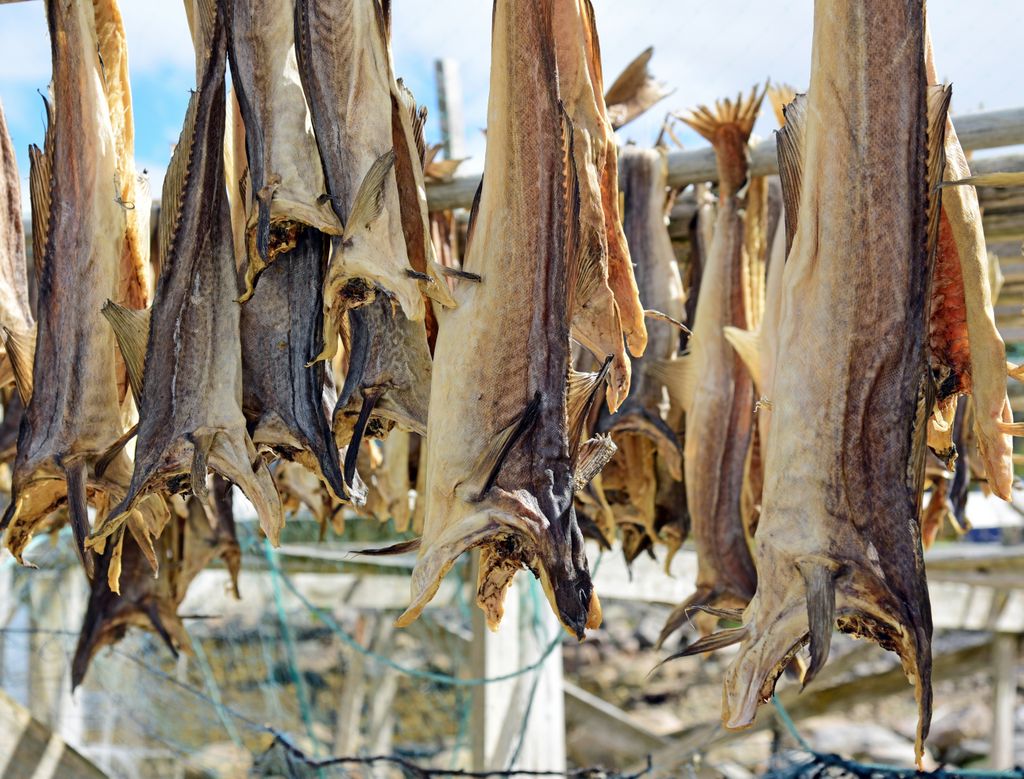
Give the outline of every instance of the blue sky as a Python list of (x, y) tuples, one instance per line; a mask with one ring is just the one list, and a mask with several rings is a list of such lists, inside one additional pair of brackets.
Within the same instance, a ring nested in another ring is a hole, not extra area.
[[(740, 91), (767, 77), (803, 88), (808, 78), (813, 0), (594, 0), (607, 82), (644, 47), (654, 44), (653, 72), (677, 90), (673, 96), (621, 132), (622, 140), (652, 143), (666, 109), (686, 108)], [(441, 55), (458, 61), (462, 83), (467, 151), (472, 157), (465, 170), (478, 170), (482, 167), (487, 93), (491, 2), (487, 0), (393, 0), (395, 69), (432, 113), (427, 128), (428, 141), (438, 139), (433, 61)], [(194, 61), (182, 3), (177, 0), (121, 0), (127, 30), (135, 112), (137, 164), (152, 171), (155, 192), (176, 140), (194, 76)], [(1024, 89), (1016, 54), (1024, 21), (1024, 0), (928, 0), (940, 76), (954, 83), (954, 110), (963, 113), (1024, 105)], [(44, 123), (39, 91), (46, 91), (50, 73), (50, 53), (41, 1), (0, 5), (0, 96), (18, 155), (20, 176), (27, 181), (27, 146), (42, 141)], [(769, 110), (764, 112), (755, 132), (766, 137), (775, 127)], [(690, 147), (704, 145), (693, 133), (683, 132), (681, 138)]]

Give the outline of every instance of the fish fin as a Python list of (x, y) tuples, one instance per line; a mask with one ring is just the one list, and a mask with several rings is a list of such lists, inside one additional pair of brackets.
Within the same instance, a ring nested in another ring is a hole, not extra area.
[(780, 127), (784, 127), (788, 123), (785, 111), (797, 96), (795, 88), (790, 85), (782, 83), (768, 85), (767, 94)]
[(1007, 362), (1007, 376), (1018, 381), (1024, 382), (1024, 364), (1020, 365), (1014, 365), (1013, 363)]
[(743, 641), (749, 633), (749, 627), (745, 625), (738, 627), (725, 629), (703, 637), (688, 646), (684, 649), (669, 656), (658, 665), (662, 665), (672, 660), (715, 651)]
[(94, 473), (97, 478), (102, 477), (110, 465), (127, 444), (138, 432), (138, 422), (126, 431), (113, 443), (108, 448), (96, 461), (94, 468)]
[(159, 256), (161, 263), (168, 263), (172, 255), (171, 251), (177, 235), (182, 210), (184, 193), (192, 171), (192, 161), (196, 139), (196, 124), (198, 118), (200, 91), (193, 92), (188, 104), (181, 134), (166, 172), (161, 193), (161, 205), (158, 218), (158, 234)]
[(728, 98), (716, 101), (713, 108), (702, 105), (695, 110), (677, 117), (711, 143), (714, 142), (721, 129), (728, 126), (735, 126), (745, 143), (750, 135), (759, 112), (766, 91), (756, 84), (747, 95), (739, 94), (735, 101)]
[(997, 430), (1003, 434), (1018, 437), (1024, 436), (1024, 422), (1011, 422), (997, 421), (995, 424)]
[(383, 548), (355, 550), (352, 554), (368, 556), (383, 556), (403, 554), (421, 549), (422, 539), (420, 537), (396, 543)]
[(810, 663), (802, 677), (802, 686), (806, 687), (815, 677), (824, 665), (828, 658), (836, 614), (835, 578), (839, 569), (833, 561), (813, 560), (799, 560), (798, 566), (805, 583), (810, 647)]
[(453, 278), (478, 283), (482, 283), (482, 277), (478, 274), (454, 268), (443, 266), (439, 264), (437, 270), (443, 275)]
[(651, 73), (648, 66), (654, 51), (653, 47), (649, 47), (629, 63), (607, 90), (604, 97), (608, 115), (613, 131), (621, 128), (676, 91), (662, 82), (657, 81)]
[(678, 329), (687, 334), (692, 334), (691, 331), (683, 322), (664, 313), (653, 309), (645, 309), (643, 312), (645, 318), (653, 319), (670, 325)]
[(358, 453), (366, 428), (369, 423), (374, 407), (382, 394), (378, 391), (365, 391), (358, 418), (352, 432), (352, 437), (348, 444), (344, 461), (343, 478), (347, 488), (351, 491), (355, 478)]
[(124, 540), (124, 525), (122, 525), (109, 541), (110, 547), (106, 578), (107, 585), (111, 592), (120, 596), (121, 594), (119, 582), (122, 569), (123, 546)]
[(601, 388), (607, 378), (613, 357), (608, 355), (599, 371), (593, 372), (581, 372), (569, 367), (566, 395), (566, 407), (567, 429), (570, 457), (575, 459), (579, 449), (587, 420)]
[(412, 574), (411, 591), (412, 596), (410, 605), (396, 620), (395, 627), (406, 627), (416, 620), (426, 605), (436, 593), (443, 579), (459, 557), (467, 551), (484, 543), (502, 530), (502, 525), (493, 510), (484, 510), (468, 516), (449, 526), (427, 547), (423, 548)]
[(139, 408), (144, 374), (144, 367), (151, 317), (151, 309), (134, 310), (120, 305), (108, 299), (101, 311), (112, 328), (125, 364), (135, 403)]
[(13, 374), (15, 384), (23, 404), (27, 407), (32, 395), (33, 387), (33, 366), (36, 343), (36, 329), (23, 333), (17, 333), (5, 327), (3, 331), (4, 335), (4, 345), (7, 352)]
[(941, 184), (946, 165), (945, 138), (948, 110), (952, 93), (951, 85), (929, 86), (927, 93), (927, 192), (928, 199), (927, 212), (927, 255), (930, 267), (933, 262), (938, 246), (941, 211)]
[(759, 393), (763, 391), (761, 384), (762, 378), (760, 360), (761, 340), (759, 330), (747, 330), (731, 326), (725, 326), (723, 330), (726, 339), (734, 349), (743, 362), (751, 376), (756, 388)]
[(694, 372), (693, 361), (688, 353), (677, 357), (665, 360), (654, 360), (649, 367), (649, 372), (652, 377), (664, 384), (672, 400), (676, 403), (685, 411), (690, 410), (695, 392), (697, 378)]
[(52, 183), (52, 156), (46, 152), (51, 150), (53, 142), (53, 118), (50, 103), (44, 97), (44, 102), (48, 119), (46, 134), (45, 151), (34, 144), (29, 147), (30, 168), (29, 185), (31, 213), (33, 261), (38, 279), (44, 261), (49, 229)]
[(962, 179), (942, 181), (940, 188), (959, 186), (972, 186), (979, 187), (983, 186), (996, 187), (1017, 187), (1024, 186), (1024, 172), (1019, 171), (1015, 172), (996, 172), (974, 175)]
[(343, 245), (350, 245), (358, 232), (367, 230), (383, 211), (385, 190), (389, 176), (395, 163), (395, 153), (393, 149), (379, 156), (368, 170), (359, 186), (353, 201), (352, 208), (345, 226), (343, 237)]
[(463, 258), (468, 258), (471, 244), (475, 229), (482, 194), (483, 176), (481, 176), (472, 201), (467, 222), (467, 229), (463, 254)]
[(221, 431), (213, 437), (208, 453), (209, 467), (221, 476), (237, 485), (256, 509), (261, 529), (274, 546), (279, 545), (281, 529), (285, 523), (279, 495), (272, 476), (266, 464), (259, 459), (251, 440), (243, 429), (240, 436)]
[(93, 552), (86, 548), (86, 540), (90, 531), (86, 491), (85, 460), (79, 460), (74, 463), (65, 466), (65, 474), (67, 489), (68, 513), (75, 541), (76, 551), (90, 581), (92, 580), (95, 572), (95, 562)]
[(668, 638), (688, 621), (690, 612), (713, 604), (718, 597), (718, 593), (705, 586), (700, 586), (687, 600), (677, 606), (670, 614), (660, 632), (655, 648), (660, 649)]
[(150, 600), (145, 607), (144, 611), (155, 631), (164, 642), (175, 659), (179, 658), (179, 651), (167, 627), (165, 626), (161, 617), (155, 600)]
[(192, 494), (204, 501), (209, 498), (209, 489), (207, 481), (208, 461), (208, 455), (214, 444), (217, 437), (217, 431), (207, 433), (198, 433), (193, 436), (193, 455), (190, 470), (190, 486)]
[(585, 488), (610, 460), (617, 450), (616, 446), (611, 437), (606, 435), (598, 435), (583, 442), (579, 449), (573, 472), (573, 493), (577, 492)]
[(456, 488), (457, 494), (465, 500), (473, 502), (481, 500), (494, 484), (508, 455), (517, 442), (530, 430), (539, 417), (542, 397), (538, 391), (519, 417), (503, 429), (481, 455), (472, 472)]
[(777, 133), (777, 154), (785, 218), (786, 251), (787, 255), (795, 237), (802, 186), (802, 173), (804, 137), (807, 114), (807, 95), (795, 95), (790, 103), (785, 106), (783, 127)]

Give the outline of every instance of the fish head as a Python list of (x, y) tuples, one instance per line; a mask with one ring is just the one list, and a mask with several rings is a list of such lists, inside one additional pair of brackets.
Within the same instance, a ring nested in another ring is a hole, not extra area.
[(548, 533), (538, 540), (536, 547), (536, 565), (531, 566), (538, 574), (547, 598), (563, 627), (581, 641), (586, 629), (599, 627), (601, 620), (601, 607), (592, 582), (585, 550), (584, 538), (577, 519), (574, 505), (571, 500), (565, 509), (551, 525)]

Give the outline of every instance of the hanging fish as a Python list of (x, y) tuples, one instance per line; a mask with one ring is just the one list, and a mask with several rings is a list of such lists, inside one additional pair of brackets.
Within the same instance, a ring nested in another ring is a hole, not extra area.
[[(410, 264), (398, 177), (415, 173), (406, 169), (409, 142), (395, 143), (392, 99), (398, 89), (391, 71), (388, 44), (390, 22), (388, 5), (375, 0), (346, 0), (342, 2), (296, 0), (296, 49), (300, 77), (308, 101), (311, 120), (323, 165), (328, 197), (344, 232), (333, 241), (332, 257), (324, 287), (324, 348), (319, 358), (329, 359), (335, 354), (345, 312), (368, 303), (380, 295), (396, 300), (406, 318), (417, 323), (425, 318), (424, 294), (438, 298), (443, 305), (451, 298), (436, 268), (428, 264), (420, 271)], [(425, 209), (421, 229), (426, 237)]]
[[(4, 361), (2, 386), (9, 386), (20, 375), (30, 379), (35, 336), (35, 322), (29, 298), (20, 184), (14, 150), (7, 128), (2, 106), (0, 106), (0, 325), (4, 333), (4, 342), (15, 341), (14, 349), (8, 351), (8, 359)], [(16, 359), (22, 360), (17, 370), (10, 364)], [(26, 393), (26, 399), (31, 393), (30, 388)]]
[(248, 170), (253, 194), (246, 219), (246, 263), (244, 300), (251, 298), (258, 277), (269, 264), (296, 246), (305, 227), (340, 236), (342, 227), (327, 198), (324, 172), (299, 74), (294, 42), (295, 20), (295, 0), (220, 0), (229, 37), (228, 52), (233, 86), (245, 132)]
[(749, 329), (754, 317), (749, 283), (754, 259), (749, 255), (744, 222), (748, 174), (748, 140), (764, 94), (755, 87), (747, 96), (719, 101), (713, 110), (702, 106), (685, 120), (712, 143), (716, 153), (719, 179), (719, 199), (713, 238), (702, 271), (699, 296), (686, 356), (654, 365), (655, 372), (677, 398), (687, 417), (684, 456), (687, 500), (698, 557), (696, 592), (672, 612), (662, 631), (660, 642), (685, 623), (690, 609), (707, 606), (742, 608), (754, 594), (757, 579), (741, 511), (741, 499), (753, 426), (754, 393), (751, 377), (725, 337), (724, 326)]
[(249, 424), (253, 444), (271, 457), (297, 461), (319, 477), (336, 501), (352, 498), (342, 478), (338, 453), (324, 399), (327, 368), (323, 362), (308, 364), (321, 350), (322, 336), (320, 298), (328, 248), (325, 236), (314, 228), (300, 227), (296, 235), (294, 246), (281, 252), (278, 260), (263, 272), (260, 284), (241, 311), (242, 409)]
[[(101, 469), (98, 463), (126, 426), (121, 400), (128, 388), (123, 366), (118, 364), (114, 335), (102, 319), (101, 308), (106, 300), (145, 300), (145, 285), (138, 255), (142, 248), (132, 244), (120, 172), (130, 167), (124, 156), (130, 153), (130, 120), (120, 115), (113, 126), (110, 105), (129, 106), (123, 69), (115, 52), (119, 20), (107, 4), (76, 0), (49, 0), (47, 7), (53, 62), (53, 102), (44, 150), (32, 150), (31, 200), (38, 213), (33, 222), (38, 292), (38, 331), (34, 346), (8, 329), (6, 343), (26, 406), (20, 429), (12, 482), (12, 499), (0, 525), (9, 548), (19, 561), (26, 543), (51, 513), (67, 503), (74, 536), (87, 573), (92, 573), (92, 556), (84, 547), (90, 528), (87, 505), (93, 504), (101, 522), (113, 502), (123, 498), (131, 471), (131, 461), (120, 451)], [(151, 545), (144, 537), (158, 531), (167, 516), (161, 499), (144, 502), (129, 524), (146, 551)], [(111, 68), (105, 71), (100, 55), (111, 56)], [(97, 29), (104, 31), (103, 42), (97, 40)]]
[(189, 492), (205, 498), (208, 468), (240, 486), (257, 511), (263, 531), (276, 544), (283, 521), (279, 498), (266, 465), (261, 462), (247, 432), (242, 407), (242, 371), (236, 279), (229, 213), (224, 187), (225, 31), (221, 13), (204, 5), (199, 28), (205, 36), (196, 42), (207, 53), (198, 90), (192, 94), (181, 136), (165, 177), (159, 225), (162, 267), (148, 329), (141, 391), (136, 464), (127, 496), (93, 535), (94, 544), (115, 532), (146, 494)]
[[(189, 635), (177, 612), (193, 579), (214, 559), (221, 558), (230, 573), (235, 597), (239, 598), (238, 577), (241, 554), (236, 535), (230, 500), (230, 483), (216, 478), (214, 486), (214, 506), (208, 511), (195, 496), (190, 496), (180, 517), (177, 512), (161, 533), (156, 549), (161, 563), (159, 575), (155, 577), (144, 553), (133, 540), (126, 540), (122, 547), (109, 546), (99, 558), (82, 627), (72, 662), (72, 689), (77, 688), (84, 679), (91, 660), (101, 648), (117, 643), (125, 637), (130, 627), (156, 632), (176, 658), (180, 649), (192, 650)], [(113, 591), (108, 583), (113, 578), (120, 578), (121, 592)], [(120, 570), (117, 577), (111, 575), (109, 570), (114, 565)]]
[[(797, 650), (809, 641), (810, 660), (803, 683), (812, 680), (827, 659), (833, 628), (868, 638), (898, 653), (908, 676), (914, 681), (919, 712), (916, 752), (920, 760), (931, 714), (931, 614), (921, 550), (919, 515), (924, 472), (926, 427), (932, 384), (927, 371), (928, 283), (939, 221), (937, 187), (943, 167), (943, 134), (949, 90), (928, 90), (924, 66), (924, 0), (817, 0), (810, 83), (802, 139), (799, 202), (786, 190), (786, 213), (797, 213), (796, 233), (786, 265), (765, 474), (764, 505), (757, 536), (758, 592), (740, 618), (744, 624), (695, 643), (687, 654), (741, 642), (724, 684), (723, 723), (731, 729), (750, 725), (760, 703), (770, 698), (777, 678)], [(795, 119), (787, 113), (787, 130)]]
[[(601, 414), (597, 431), (611, 436), (619, 449), (602, 474), (601, 481), (606, 495), (615, 492), (620, 499), (611, 506), (621, 531), (635, 538), (645, 535), (650, 543), (657, 541), (656, 520), (656, 498), (659, 487), (658, 468), (663, 467), (669, 480), (682, 480), (682, 455), (679, 440), (667, 421), (669, 410), (669, 396), (661, 380), (648, 369), (657, 361), (672, 360), (677, 356), (680, 326), (676, 325), (685, 315), (685, 294), (664, 217), (667, 188), (667, 157), (664, 149), (641, 149), (626, 146), (620, 161), (620, 183), (625, 205), (623, 224), (642, 304), (668, 319), (650, 319), (647, 323), (648, 342), (643, 357), (632, 359), (629, 395), (615, 414)], [(628, 543), (624, 534), (623, 546), (628, 561), (641, 545), (639, 541)], [(632, 525), (636, 529), (626, 530), (623, 525)]]
[(582, 439), (589, 410), (601, 390), (609, 364), (594, 374), (577, 373), (570, 366), (570, 327), (577, 302), (602, 275), (601, 256), (582, 251), (581, 186), (573, 144), (577, 132), (560, 103), (555, 55), (557, 28), (553, 0), (498, 0), (494, 9), (487, 148), (483, 183), (463, 269), (479, 275), (483, 282), (458, 285), (455, 306), (440, 319), (428, 422), (423, 536), (412, 582), (412, 603), (396, 624), (407, 625), (417, 617), (459, 555), (477, 546), (482, 550), (476, 599), (493, 628), (501, 620), (504, 596), (516, 572), (525, 566), (540, 578), (555, 613), (568, 630), (578, 637), (600, 622), (600, 607), (592, 585), (572, 497), (606, 463), (614, 447), (607, 438)]

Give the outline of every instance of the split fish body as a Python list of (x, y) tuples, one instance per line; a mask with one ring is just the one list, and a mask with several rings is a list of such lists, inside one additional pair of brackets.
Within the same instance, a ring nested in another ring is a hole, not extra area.
[(323, 168), (299, 74), (294, 42), (295, 0), (222, 0), (229, 37), (228, 49), (233, 86), (245, 130), (249, 180), (253, 191), (246, 226), (247, 263), (243, 298), (247, 300), (252, 294), (257, 278), (267, 265), (296, 245), (304, 225), (330, 234), (341, 235), (341, 225), (328, 200)]
[(264, 532), (276, 543), (283, 521), (279, 498), (266, 465), (261, 463), (247, 432), (242, 407), (242, 371), (236, 277), (230, 221), (224, 183), (225, 75), (226, 48), (223, 18), (219, 12), (205, 5), (197, 44), (206, 54), (200, 82), (190, 101), (183, 130), (165, 178), (160, 223), (162, 269), (151, 314), (145, 354), (135, 466), (128, 495), (94, 536), (97, 542), (118, 529), (118, 523), (131, 514), (142, 497), (150, 493), (190, 491), (205, 497), (208, 468), (238, 485), (255, 506)]
[(485, 174), (466, 255), (465, 270), (482, 276), (482, 283), (458, 285), (455, 306), (440, 318), (428, 420), (425, 480), (425, 515), (420, 556), (412, 577), (412, 603), (397, 623), (404, 626), (418, 616), (458, 557), (473, 547), (482, 548), (477, 600), (493, 628), (502, 616), (504, 595), (515, 573), (524, 566), (539, 577), (560, 621), (578, 638), (601, 619), (573, 506), (573, 496), (606, 461), (613, 447), (608, 440), (579, 438), (604, 374), (578, 374), (570, 369), (570, 325), (577, 286), (599, 269), (579, 265), (579, 183), (572, 149), (573, 127), (560, 106), (555, 60), (553, 5), (552, 0), (498, 0), (494, 7), (491, 82)]
[[(716, 646), (743, 641), (725, 679), (723, 722), (732, 729), (749, 725), (792, 655), (809, 639), (811, 660), (803, 681), (811, 680), (827, 659), (832, 627), (869, 638), (898, 653), (908, 676), (914, 680), (919, 708), (918, 757), (930, 718), (931, 616), (921, 551), (919, 508), (924, 469), (925, 421), (929, 389), (925, 355), (930, 242), (938, 228), (937, 197), (930, 198), (941, 172), (942, 123), (934, 120), (949, 92), (927, 93), (924, 69), (924, 9), (922, 0), (820, 0), (816, 1), (811, 76), (801, 154), (800, 194), (795, 238), (786, 263), (765, 473), (764, 505), (757, 536), (758, 592), (743, 614), (743, 626), (710, 638)], [(926, 105), (934, 112), (929, 133)]]
[(269, 452), (272, 456), (297, 461), (319, 477), (336, 501), (349, 497), (342, 478), (338, 453), (324, 401), (324, 389), (327, 369), (324, 363), (308, 364), (320, 352), (322, 335), (320, 297), (326, 263), (327, 243), (325, 236), (314, 228), (304, 227), (297, 233), (295, 246), (281, 253), (280, 260), (266, 269), (254, 294), (242, 307), (240, 327), (241, 337), (243, 411), (250, 423), (252, 440), (257, 449)]

